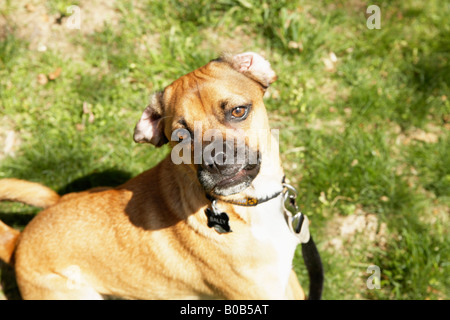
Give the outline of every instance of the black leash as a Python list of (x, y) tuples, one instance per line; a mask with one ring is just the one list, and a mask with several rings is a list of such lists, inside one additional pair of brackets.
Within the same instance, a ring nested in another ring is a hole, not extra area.
[(307, 243), (302, 243), (302, 254), (305, 265), (307, 269), (310, 283), (309, 287), (309, 291), (308, 300), (320, 300), (322, 293), (323, 289), (324, 275), (323, 266), (321, 260), (320, 255), (314, 242), (311, 236)]

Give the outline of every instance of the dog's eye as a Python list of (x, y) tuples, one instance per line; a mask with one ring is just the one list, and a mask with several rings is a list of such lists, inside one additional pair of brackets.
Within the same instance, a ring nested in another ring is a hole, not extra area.
[(239, 106), (232, 109), (231, 114), (232, 119), (241, 120), (242, 120), (247, 116), (249, 107), (245, 106)]

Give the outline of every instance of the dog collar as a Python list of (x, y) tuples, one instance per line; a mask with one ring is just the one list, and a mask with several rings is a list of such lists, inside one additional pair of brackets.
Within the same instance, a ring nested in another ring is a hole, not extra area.
[[(281, 194), (283, 195), (283, 209), (286, 221), (291, 232), (298, 238), (300, 243), (306, 243), (310, 240), (309, 223), (308, 218), (299, 211), (296, 200), (298, 194), (296, 189), (292, 185), (285, 183), (285, 178), (284, 176), (282, 182), (283, 190), (275, 193), (273, 195), (258, 199), (254, 198), (248, 198), (241, 200), (220, 200), (222, 201), (236, 205), (245, 206), (255, 206), (273, 199), (277, 197)], [(208, 227), (213, 228), (220, 234), (232, 232), (229, 223), (229, 217), (227, 213), (219, 210), (217, 206), (217, 199), (214, 199), (211, 195), (206, 194), (207, 199), (211, 201), (211, 206), (204, 210), (208, 220)]]
[[(221, 201), (235, 205), (242, 206), (250, 206), (250, 207), (258, 205), (273, 199), (277, 197), (281, 194), (283, 193), (283, 191), (279, 191), (269, 196), (267, 196), (263, 198), (257, 198), (249, 197), (241, 199), (230, 200), (226, 200), (220, 199), (220, 201)], [(208, 194), (206, 194), (206, 198), (212, 202), (218, 200)]]
[[(208, 220), (208, 227), (213, 228), (220, 234), (232, 232), (232, 231), (229, 225), (229, 215), (225, 212), (221, 212), (217, 207), (217, 199), (216, 199), (208, 194), (206, 194), (206, 198), (211, 201), (211, 206), (204, 210)], [(279, 191), (269, 196), (262, 198), (254, 198), (250, 197), (242, 199), (232, 200), (224, 200), (220, 199), (221, 201), (235, 205), (242, 206), (246, 206), (253, 207), (273, 199), (279, 196), (284, 191)]]

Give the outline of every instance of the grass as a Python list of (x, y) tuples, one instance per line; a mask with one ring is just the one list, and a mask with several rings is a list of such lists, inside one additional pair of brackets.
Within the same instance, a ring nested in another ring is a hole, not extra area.
[[(322, 255), (326, 273), (324, 299), (449, 299), (449, 253), (450, 157), (449, 153), (450, 121), (450, 52), (449, 23), (450, 5), (439, 1), (377, 1), (381, 11), (381, 29), (367, 29), (365, 10), (369, 4), (359, 1), (222, 0), (218, 1), (116, 1), (106, 20), (94, 27), (86, 15), (79, 30), (65, 30), (66, 6), (74, 3), (45, 1), (44, 7), (49, 17), (61, 20), (50, 32), (63, 34), (66, 47), (59, 47), (50, 34), (45, 52), (37, 50), (34, 39), (17, 17), (35, 12), (9, 0), (0, 7), (0, 12), (6, 21), (0, 34), (0, 144), (11, 130), (18, 138), (12, 152), (0, 158), (0, 177), (16, 177), (41, 182), (63, 193), (103, 184), (115, 185), (155, 165), (169, 150), (136, 145), (132, 141), (132, 130), (144, 107), (151, 92), (162, 88), (178, 77), (204, 64), (225, 49), (261, 52), (269, 59), (280, 78), (267, 93), (266, 102), (273, 128), (280, 128), (281, 151), (287, 175), (299, 191), (301, 208), (311, 219), (313, 233)], [(2, 220), (19, 227), (38, 211), (22, 205), (2, 203), (0, 209)], [(381, 271), (381, 289), (369, 290), (366, 285), (368, 265), (378, 265)], [(307, 275), (299, 251), (293, 263), (302, 283), (307, 284)], [(348, 233), (359, 216), (366, 224)], [(76, 1), (83, 11), (97, 2)], [(52, 80), (51, 76), (59, 67), (62, 72)], [(370, 227), (369, 221), (375, 221), (375, 227)]]

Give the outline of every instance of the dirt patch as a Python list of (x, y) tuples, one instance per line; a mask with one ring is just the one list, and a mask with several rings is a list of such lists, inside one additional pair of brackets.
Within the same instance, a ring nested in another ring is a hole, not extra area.
[(345, 122), (339, 118), (334, 119), (330, 120), (324, 120), (317, 118), (312, 121), (305, 124), (306, 128), (312, 129), (313, 130), (317, 130), (325, 132), (327, 134), (342, 133), (345, 131)]
[[(431, 227), (438, 225), (445, 226), (450, 226), (450, 208), (447, 204), (443, 203), (439, 203), (439, 200), (434, 200), (431, 206), (425, 210), (425, 213), (419, 218), (422, 223), (427, 224)], [(447, 236), (449, 232), (448, 229), (444, 229), (444, 232)]]
[(78, 6), (68, 6), (64, 11), (56, 12), (51, 12), (48, 4), (35, 0), (17, 0), (8, 5), (3, 5), (2, 10), (4, 14), (0, 16), (0, 35), (14, 32), (16, 36), (29, 42), (29, 49), (41, 52), (52, 50), (61, 52), (70, 58), (78, 58), (82, 53), (82, 47), (71, 41), (74, 37), (88, 35), (103, 28), (104, 24), (116, 25), (119, 20), (119, 14), (115, 8), (115, 1), (97, 0), (88, 1), (84, 0), (78, 1)]
[[(251, 48), (257, 46), (255, 47), (263, 48), (262, 43), (255, 44), (257, 38), (247, 33), (242, 27), (238, 27), (233, 29), (230, 35), (226, 35), (228, 34), (227, 30), (220, 29), (216, 30), (212, 28), (208, 28), (202, 31), (202, 36), (203, 40), (200, 46), (206, 50), (214, 47), (217, 53), (227, 52), (236, 53), (247, 51), (251, 51)], [(257, 50), (261, 55), (267, 57), (265, 50)]]
[(14, 157), (15, 153), (19, 148), (21, 141), (17, 132), (13, 130), (13, 125), (11, 121), (6, 117), (2, 117), (4, 118), (0, 118), (0, 160), (1, 160), (9, 156)]
[(440, 126), (430, 123), (425, 126), (425, 129), (416, 128), (412, 128), (404, 132), (399, 133), (396, 139), (395, 143), (398, 145), (409, 145), (412, 143), (417, 141), (429, 144), (433, 144), (438, 142), (440, 136), (446, 133), (444, 132), (450, 130), (445, 126)]
[(372, 246), (376, 246), (380, 248), (385, 248), (387, 243), (387, 224), (379, 221), (378, 217), (374, 214), (364, 212), (363, 210), (358, 208), (353, 215), (345, 216), (337, 216), (328, 223), (326, 230), (330, 240), (325, 244), (325, 248), (347, 255), (351, 254), (350, 250), (368, 248)]

